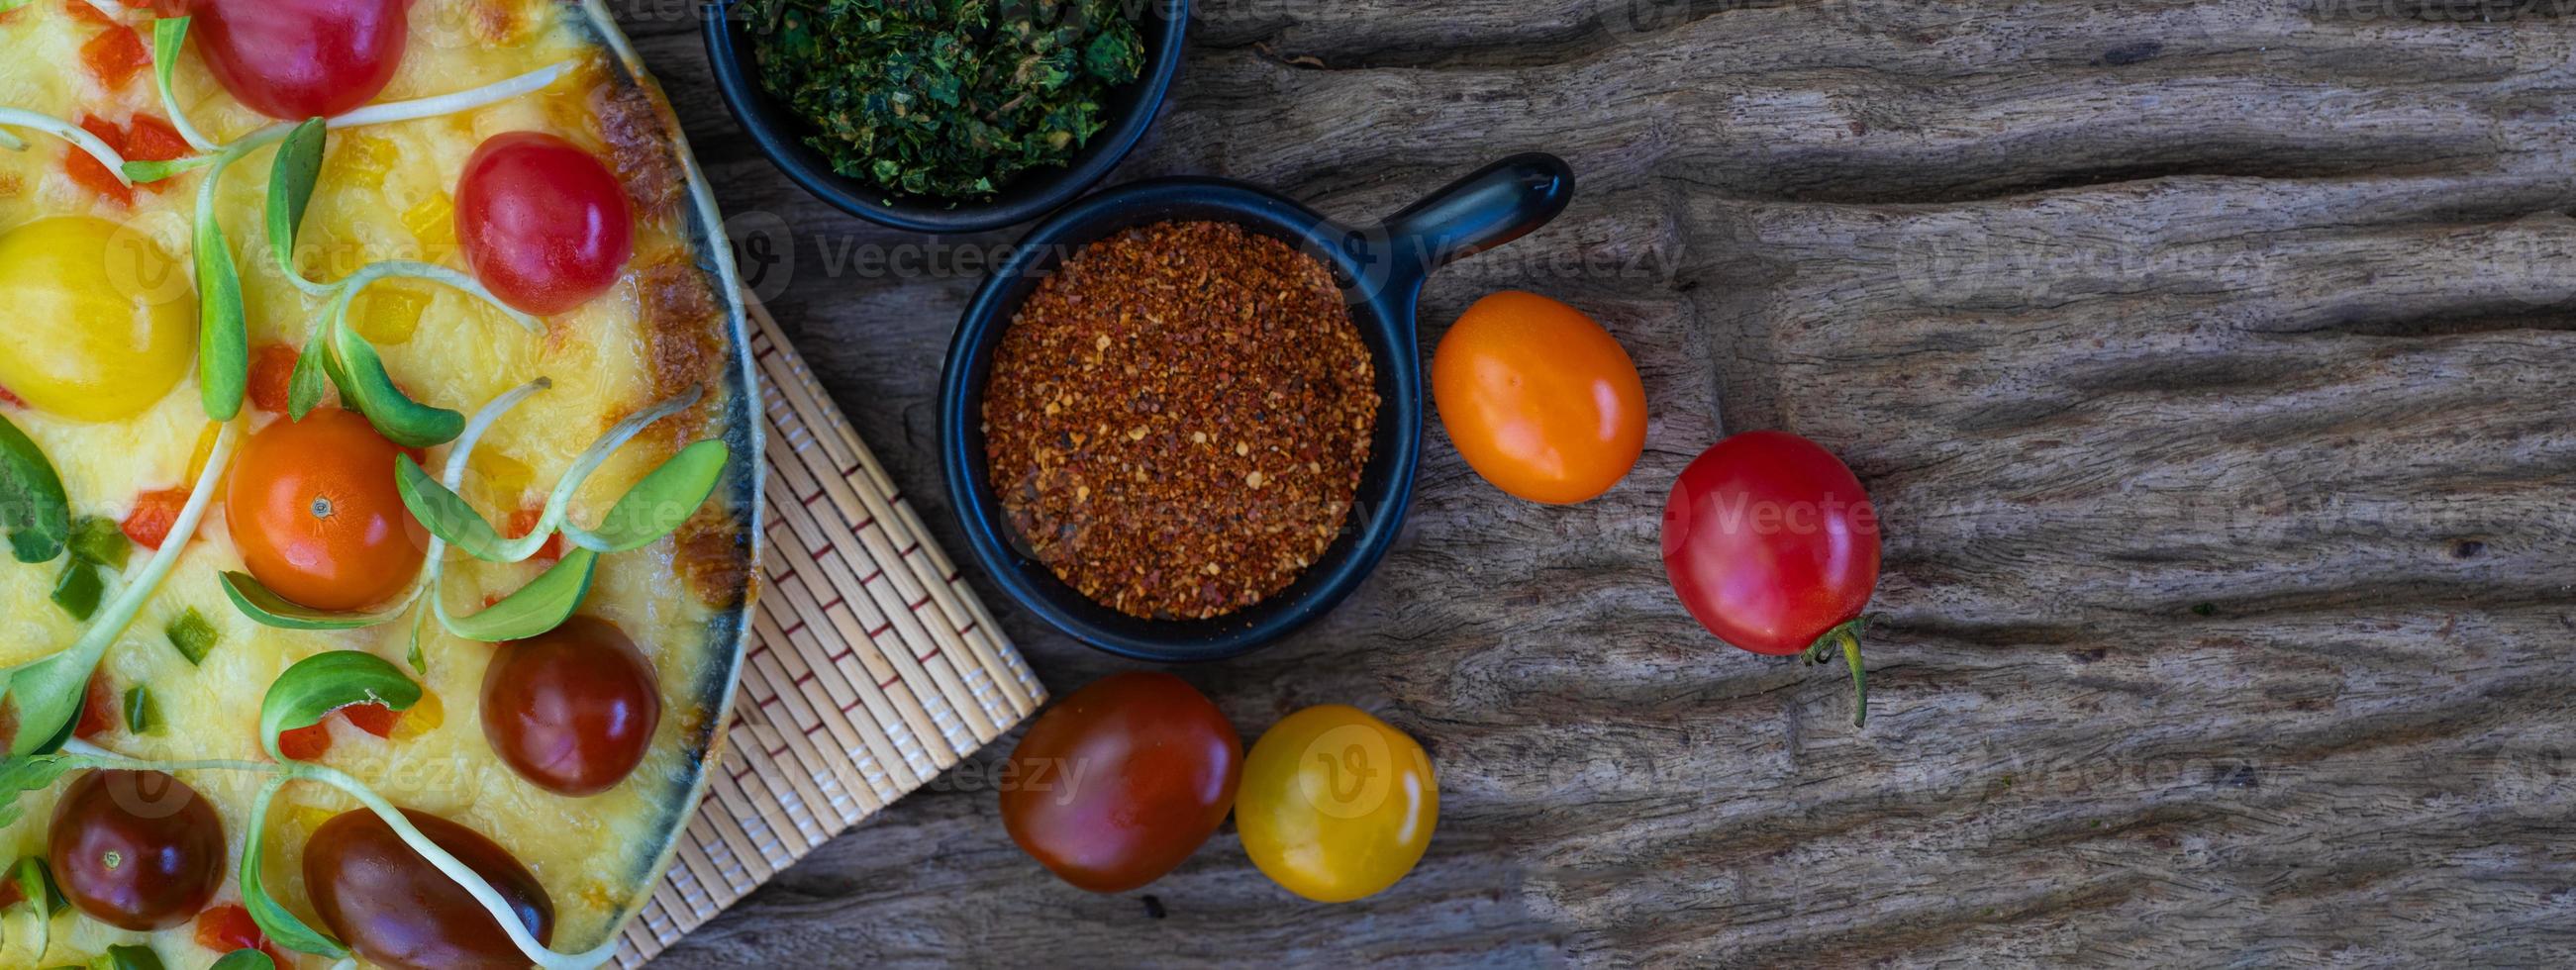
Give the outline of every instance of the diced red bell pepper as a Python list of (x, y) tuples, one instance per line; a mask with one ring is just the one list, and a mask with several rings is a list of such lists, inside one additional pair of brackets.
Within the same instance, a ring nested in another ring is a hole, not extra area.
[[(73, 146), (66, 157), (66, 171), (75, 183), (122, 204), (131, 204), (132, 190), (104, 165), (86, 151)], [(83, 116), (80, 126), (120, 153), (124, 151), (125, 134), (121, 128), (95, 116)]]
[(135, 543), (148, 549), (158, 550), (167, 539), (189, 497), (186, 489), (168, 489), (141, 494), (137, 499), (133, 510), (122, 524), (122, 532)]
[(87, 685), (85, 703), (74, 731), (75, 737), (87, 741), (116, 728), (119, 720), (116, 694), (106, 672), (103, 667), (94, 671)]
[(226, 954), (243, 949), (256, 949), (269, 956), (275, 965), (281, 967), (292, 966), (284, 953), (269, 942), (244, 907), (236, 904), (223, 904), (210, 907), (199, 915), (195, 939), (200, 947), (219, 954)]
[(282, 344), (267, 344), (256, 349), (252, 359), (249, 378), (249, 396), (253, 407), (272, 413), (286, 413), (289, 407), (293, 372), (296, 365), (297, 350)]
[(112, 24), (105, 27), (81, 48), (81, 59), (92, 75), (111, 91), (121, 89), (149, 65), (149, 53), (136, 31), (120, 24)]
[(364, 703), (343, 708), (340, 712), (356, 727), (380, 738), (389, 738), (403, 714), (379, 703)]
[[(514, 514), (509, 525), (509, 538), (524, 538), (539, 524), (543, 510), (536, 507), (523, 507)], [(551, 561), (559, 561), (563, 557), (562, 537), (559, 531), (547, 539), (538, 552), (536, 558)]]
[(332, 745), (327, 719), (307, 727), (282, 732), (279, 737), (279, 748), (282, 754), (289, 759), (301, 761), (314, 761), (327, 754)]

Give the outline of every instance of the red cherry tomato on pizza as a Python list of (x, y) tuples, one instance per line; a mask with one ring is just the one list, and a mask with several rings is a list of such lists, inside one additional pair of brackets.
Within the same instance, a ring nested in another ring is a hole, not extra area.
[(143, 932), (172, 928), (191, 920), (210, 900), (227, 873), (228, 850), (222, 823), (210, 802), (177, 778), (159, 771), (99, 770), (80, 776), (65, 789), (47, 833), (49, 863), (60, 890), (80, 912), (120, 929)]
[(1243, 751), (1239, 735), (1213, 703), (1182, 679), (1165, 673), (1127, 672), (1101, 679), (1063, 699), (1038, 718), (1010, 756), (1011, 781), (1001, 786), (1000, 803), (1006, 829), (1019, 846), (1069, 884), (1092, 892), (1117, 894), (1146, 885), (1178, 866), (1214, 832), (1232, 806), (1241, 778)]
[(456, 234), (464, 254), (478, 279), (506, 304), (535, 316), (566, 312), (607, 291), (631, 256), (633, 245), (632, 211), (623, 186), (596, 156), (555, 135), (516, 131), (487, 140), (467, 162), (456, 194)]
[(351, 611), (381, 603), (404, 591), (418, 574), (425, 558), (426, 540), (403, 503), (395, 484), (396, 459), (402, 452), (358, 414), (337, 408), (320, 408), (301, 421), (276, 420), (248, 438), (241, 448), (229, 477), (227, 524), (251, 576), (288, 600), (318, 610)]
[(518, 774), (546, 790), (569, 797), (588, 797), (614, 788), (635, 771), (647, 754), (663, 713), (656, 671), (637, 645), (612, 623), (578, 615), (556, 629), (533, 638), (500, 645), (487, 667), (481, 691), (484, 733), (493, 751)]
[(1684, 470), (1670, 493), (1662, 525), (1662, 552), (1670, 581), (1692, 615), (1723, 640), (1747, 651), (1771, 655), (1804, 654), (1818, 663), (1839, 646), (1852, 669), (1857, 692), (1855, 725), (1865, 722), (1866, 698), (1857, 638), (1860, 618), (1877, 582), (1881, 551), (1877, 517), (1865, 490), (1847, 466), (1816, 443), (1787, 432), (1759, 431), (1732, 436), (1709, 448)]
[(396, 74), (407, 45), (409, 0), (196, 0), (193, 6), (194, 28), (189, 36), (218, 82), (249, 108), (271, 117), (292, 120), (340, 114), (372, 101)]

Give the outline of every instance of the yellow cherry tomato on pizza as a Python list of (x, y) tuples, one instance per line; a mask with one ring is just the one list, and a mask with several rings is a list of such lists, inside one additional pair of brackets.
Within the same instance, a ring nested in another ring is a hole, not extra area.
[(130, 417), (158, 403), (186, 375), (195, 354), (195, 311), (187, 272), (152, 238), (92, 217), (58, 217), (27, 224), (0, 235), (0, 306), (6, 309), (9, 348), (0, 352), (0, 385), (38, 411), (84, 421), (112, 421)]
[(1361, 710), (1343, 705), (1320, 705), (1296, 712), (1264, 733), (1247, 758), (1235, 807), (1237, 827), (1246, 853), (1266, 876), (1297, 895), (1320, 902), (1343, 902), (1370, 896), (1393, 885), (1413, 869), (1425, 853), (1437, 823), (1439, 795), (1430, 758), (1414, 739)]
[(1526, 292), (1508, 291), (1490, 295), (1469, 308), (1440, 341), (1432, 362), (1431, 383), (1440, 418), (1455, 447), (1477, 473), (1512, 496), (1545, 503), (1580, 503), (1604, 493), (1626, 475), (1642, 453), (1647, 414), (1642, 384), (1634, 363), (1619, 342), (1585, 314), (1559, 301)]

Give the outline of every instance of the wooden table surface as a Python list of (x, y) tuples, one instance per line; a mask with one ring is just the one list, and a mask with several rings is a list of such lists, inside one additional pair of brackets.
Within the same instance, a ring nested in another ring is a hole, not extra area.
[[(1435, 428), (1410, 526), (1377, 576), (1326, 622), (1258, 656), (1185, 670), (1250, 737), (1304, 704), (1357, 702), (1424, 740), (1441, 767), (1442, 823), (1422, 868), (1382, 897), (1333, 908), (1294, 900), (1251, 868), (1230, 828), (1146, 893), (1096, 897), (1055, 882), (1008, 842), (986, 781), (1006, 742), (824, 849), (670, 952), (669, 968), (940, 962), (1114, 966), (1235, 961), (1419, 964), (1884, 962), (2566, 965), (2576, 957), (2576, 702), (2576, 219), (2576, 13), (2555, 0), (2234, 0), (2209, 3), (1971, 0), (1207, 0), (1172, 110), (1116, 180), (1193, 172), (1269, 183), (1350, 220), (1386, 213), (1495, 156), (1554, 150), (1581, 172), (1580, 198), (1555, 226), (1438, 277), (1424, 301), (1429, 338), (1486, 291), (1526, 287), (1593, 312), (1640, 362), (1654, 413), (1644, 461), (1608, 496), (1573, 508), (1520, 503), (1475, 478)], [(1001, 232), (939, 247), (841, 215), (798, 191), (744, 141), (710, 87), (692, 1), (620, 0), (630, 27), (673, 98), (777, 317), (950, 549), (963, 552), (937, 478), (933, 398), (949, 333)], [(1889, 531), (1870, 654), (1873, 718), (1855, 732), (1845, 678), (1720, 645), (1678, 607), (1656, 556), (1665, 488), (1722, 430), (1787, 427), (1838, 450), (1875, 495)], [(1056, 636), (982, 586), (1042, 678), (1059, 693), (1127, 666)]]

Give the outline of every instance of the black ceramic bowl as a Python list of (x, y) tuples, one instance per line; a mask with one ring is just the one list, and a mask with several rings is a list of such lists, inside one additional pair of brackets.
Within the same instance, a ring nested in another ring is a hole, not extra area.
[[(1555, 218), (1571, 200), (1574, 176), (1564, 162), (1548, 154), (1524, 154), (1493, 164), (1372, 227), (1339, 225), (1278, 194), (1246, 184), (1214, 179), (1165, 179), (1121, 187), (1081, 201), (1033, 230), (986, 284), (959, 324), (945, 367), (940, 405), (940, 439), (946, 484), (974, 556), (1009, 596), (1066, 633), (1110, 653), (1150, 661), (1208, 660), (1236, 656), (1268, 644), (1333, 608), (1373, 570), (1398, 534), (1415, 480), (1425, 413), (1423, 365), (1416, 331), (1419, 294), (1430, 273), (1448, 262), (1514, 240)], [(1256, 605), (1222, 617), (1204, 620), (1150, 620), (1131, 617), (1090, 600), (1025, 553), (991, 485), (981, 415), (995, 348), (1025, 297), (1068, 256), (1093, 241), (1131, 227), (1172, 219), (1228, 221), (1287, 242), (1325, 262), (1342, 284), (1357, 326), (1374, 359), (1380, 406), (1372, 448), (1345, 531), (1294, 584)]]
[(1110, 124), (1089, 140), (1067, 167), (1025, 171), (990, 200), (958, 201), (907, 195), (838, 174), (821, 154), (803, 141), (814, 129), (788, 106), (771, 97), (758, 80), (750, 25), (729, 15), (738, 0), (723, 0), (705, 5), (703, 33), (717, 87), (729, 109), (761, 151), (789, 177), (817, 197), (853, 215), (899, 229), (928, 233), (971, 233), (1001, 228), (1032, 220), (1062, 207), (1101, 180), (1132, 150), (1159, 115), (1181, 63), (1192, 0), (1119, 0), (1133, 14), (1147, 46), (1147, 62), (1140, 79), (1112, 92), (1103, 107)]

